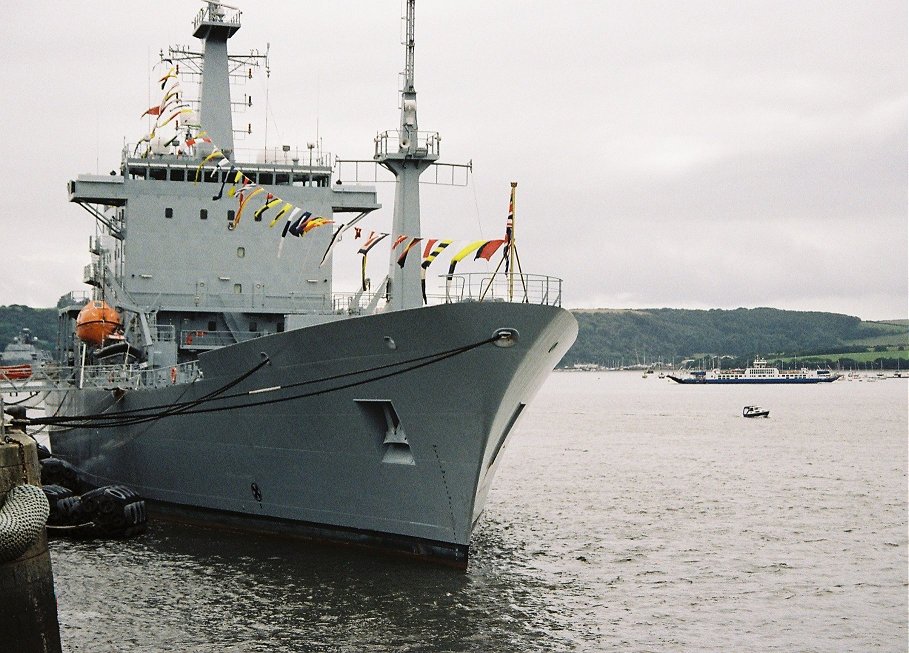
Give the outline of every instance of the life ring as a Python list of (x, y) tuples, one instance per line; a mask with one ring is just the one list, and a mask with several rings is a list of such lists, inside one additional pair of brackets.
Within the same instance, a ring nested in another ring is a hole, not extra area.
[(177, 374), (177, 369), (176, 367), (172, 367), (170, 371), (170, 375), (172, 384), (176, 384)]

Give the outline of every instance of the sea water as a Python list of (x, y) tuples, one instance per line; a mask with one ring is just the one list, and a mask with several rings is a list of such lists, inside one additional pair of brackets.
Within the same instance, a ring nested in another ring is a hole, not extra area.
[[(909, 381), (896, 379), (801, 386), (683, 386), (639, 373), (553, 373), (527, 411), (507, 447), (484, 514), (474, 534), (471, 562), (465, 572), (406, 560), (154, 522), (146, 535), (127, 541), (51, 542), (63, 650), (72, 652), (423, 651), (907, 651), (907, 427), (909, 423)], [(741, 408), (753, 403), (770, 409), (770, 419), (744, 419)]]

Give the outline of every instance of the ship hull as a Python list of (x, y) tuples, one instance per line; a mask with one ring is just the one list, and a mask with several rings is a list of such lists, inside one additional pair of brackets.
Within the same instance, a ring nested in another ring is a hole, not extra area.
[[(522, 411), (576, 337), (578, 325), (570, 313), (558, 307), (503, 303), (464, 303), (362, 316), (268, 336), (202, 354), (198, 363), (203, 377), (194, 383), (123, 391), (68, 389), (47, 399), (58, 415), (119, 415), (121, 424), (107, 428), (99, 423), (51, 433), (52, 450), (78, 467), (92, 484), (124, 483), (132, 487), (158, 509), (182, 520), (366, 546), (444, 560), (460, 566), (467, 563), (471, 531), (482, 510), (502, 451)], [(513, 347), (501, 347), (489, 340), (500, 329), (513, 329), (518, 335)], [(130, 425), (131, 410), (156, 417)], [(168, 406), (178, 406), (179, 411), (165, 415)]]

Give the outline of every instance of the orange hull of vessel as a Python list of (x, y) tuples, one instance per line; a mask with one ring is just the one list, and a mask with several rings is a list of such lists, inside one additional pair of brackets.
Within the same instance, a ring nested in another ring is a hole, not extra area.
[(0, 366), (0, 379), (13, 380), (27, 379), (31, 377), (32, 373), (32, 368), (30, 364), (20, 364), (22, 365), (4, 366)]
[(90, 301), (80, 312), (77, 317), (75, 332), (77, 337), (83, 342), (98, 346), (117, 331), (121, 326), (120, 314), (112, 307), (104, 301)]

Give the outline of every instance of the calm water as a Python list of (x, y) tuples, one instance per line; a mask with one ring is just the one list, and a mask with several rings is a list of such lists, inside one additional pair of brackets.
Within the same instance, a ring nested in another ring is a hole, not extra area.
[[(629, 373), (557, 373), (547, 382), (510, 443), (474, 540), (473, 558), (466, 573), (397, 560), (161, 524), (133, 542), (51, 543), (64, 650), (75, 652), (136, 651), (825, 651), (907, 651), (907, 439), (909, 383), (902, 380), (793, 387), (690, 387)], [(746, 403), (771, 408), (770, 420), (745, 420), (740, 413)]]

